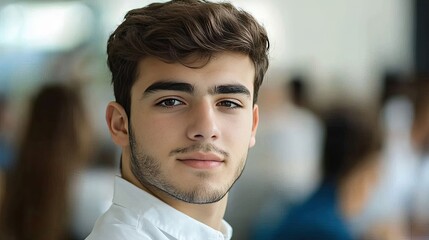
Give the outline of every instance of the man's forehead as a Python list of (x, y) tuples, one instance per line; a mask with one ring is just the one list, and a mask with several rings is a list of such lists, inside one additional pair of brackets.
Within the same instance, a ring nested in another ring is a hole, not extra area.
[(199, 68), (186, 66), (180, 63), (168, 63), (157, 58), (153, 57), (146, 57), (139, 62), (137, 69), (137, 77), (136, 82), (139, 82), (139, 85), (143, 85), (148, 86), (155, 82), (187, 82), (193, 85), (201, 83), (206, 85), (210, 83), (215, 84), (242, 84), (246, 85), (250, 84), (253, 86), (254, 77), (255, 70), (252, 62), (249, 57), (243, 54), (225, 54), (227, 53), (213, 55), (209, 62), (202, 67)]
[(208, 55), (192, 54), (185, 58), (176, 61), (172, 61), (164, 60), (160, 58), (153, 56), (146, 56), (142, 58), (138, 61), (137, 69), (144, 69), (145, 66), (158, 65), (171, 65), (169, 66), (175, 65), (191, 69), (202, 69), (211, 64), (209, 63), (215, 62), (221, 59), (229, 58), (233, 61), (240, 62), (247, 61), (253, 65), (254, 65), (249, 55), (239, 52), (225, 51), (223, 52), (219, 52)]

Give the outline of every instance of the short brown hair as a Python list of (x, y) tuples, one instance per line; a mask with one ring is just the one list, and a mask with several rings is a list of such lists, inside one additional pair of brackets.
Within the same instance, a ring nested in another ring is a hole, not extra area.
[(107, 45), (108, 65), (112, 74), (112, 81), (116, 101), (123, 106), (129, 117), (131, 103), (130, 90), (137, 76), (137, 66), (139, 61), (148, 56), (155, 57), (165, 62), (171, 63), (178, 62), (186, 66), (191, 67), (186, 61), (192, 56), (196, 56), (207, 63), (215, 53), (226, 51), (240, 52), (249, 56), (253, 62), (255, 68), (254, 97), (253, 104), (257, 101), (258, 91), (268, 67), (268, 59), (269, 41), (265, 29), (247, 12), (237, 9), (231, 3), (213, 3), (208, 1), (192, 0), (173, 0), (166, 3), (153, 3), (145, 7), (129, 11), (125, 16), (124, 20), (110, 36)]

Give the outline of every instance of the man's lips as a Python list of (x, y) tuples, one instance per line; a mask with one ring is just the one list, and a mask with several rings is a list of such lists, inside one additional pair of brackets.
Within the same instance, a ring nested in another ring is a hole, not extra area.
[(188, 166), (199, 169), (208, 169), (217, 167), (223, 164), (225, 162), (222, 158), (215, 154), (211, 153), (191, 153), (193, 154), (188, 154), (178, 157), (177, 160), (183, 163)]

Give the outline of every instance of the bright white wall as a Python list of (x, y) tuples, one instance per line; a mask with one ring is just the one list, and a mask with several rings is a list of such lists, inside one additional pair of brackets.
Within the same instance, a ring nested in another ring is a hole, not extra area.
[(364, 101), (376, 97), (379, 85), (379, 80), (386, 69), (393, 69), (405, 72), (410, 72), (412, 64), (412, 1), (406, 0), (290, 0), (273, 0), (269, 1), (247, 0), (235, 0), (233, 3), (255, 14), (259, 20), (265, 24), (272, 41), (272, 58), (270, 71), (273, 76), (269, 81), (279, 81), (284, 79), (284, 75), (295, 69), (305, 69), (314, 82), (318, 97), (326, 100), (341, 95)]

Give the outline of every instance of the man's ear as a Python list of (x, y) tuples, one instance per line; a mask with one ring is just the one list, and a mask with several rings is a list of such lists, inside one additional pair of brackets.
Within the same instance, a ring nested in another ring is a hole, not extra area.
[(256, 141), (256, 134), (259, 121), (259, 112), (258, 105), (255, 104), (253, 108), (253, 116), (252, 129), (251, 136), (249, 144), (249, 148), (253, 147), (255, 145)]
[(106, 121), (113, 141), (119, 146), (124, 147), (129, 145), (129, 135), (128, 117), (124, 109), (121, 105), (116, 102), (110, 102), (106, 109)]

